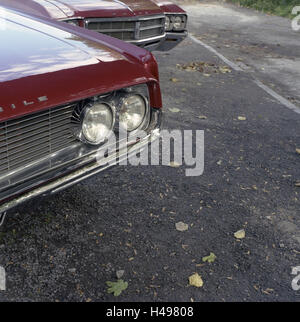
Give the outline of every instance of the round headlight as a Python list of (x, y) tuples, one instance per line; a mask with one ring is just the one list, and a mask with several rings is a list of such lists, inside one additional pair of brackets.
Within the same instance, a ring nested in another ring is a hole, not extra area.
[(129, 95), (124, 97), (122, 101), (122, 105), (120, 109), (119, 116), (120, 127), (127, 130), (129, 132), (133, 131), (139, 128), (143, 123), (145, 119), (147, 111), (147, 105), (145, 99), (140, 95), (135, 94)]
[(178, 30), (182, 29), (183, 27), (183, 22), (181, 16), (175, 16), (173, 22), (173, 29)]
[(166, 16), (165, 19), (165, 29), (166, 31), (170, 31), (172, 28), (171, 24), (171, 20), (169, 16)]
[(114, 117), (113, 112), (111, 108), (108, 104), (101, 103), (97, 103), (94, 105), (89, 105), (84, 111), (84, 115), (82, 123), (82, 133), (85, 139), (91, 144), (99, 144), (103, 142), (110, 134), (113, 128), (114, 122)]

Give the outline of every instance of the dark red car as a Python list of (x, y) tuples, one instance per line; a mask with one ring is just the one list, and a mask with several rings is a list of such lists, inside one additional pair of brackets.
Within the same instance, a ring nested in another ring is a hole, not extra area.
[(21, 10), (24, 12), (31, 13), (66, 22), (117, 38), (145, 48), (149, 50), (167, 50), (171, 49), (183, 40), (187, 35), (186, 27), (187, 21), (187, 15), (185, 11), (175, 4), (167, 0), (72, 0), (0, 0), (0, 4), (10, 6)]
[[(123, 160), (159, 136), (160, 132), (162, 102), (159, 83), (157, 63), (150, 52), (119, 40), (66, 24), (0, 7), (0, 27), (1, 41), (0, 64), (0, 222), (5, 212), (19, 204), (37, 196), (57, 192), (71, 185), (89, 177), (113, 165), (115, 161)], [(110, 135), (115, 135), (118, 139), (116, 146), (111, 145), (107, 148), (107, 144)], [(121, 126), (128, 131), (129, 139), (120, 138)], [(134, 137), (137, 130), (143, 130), (144, 136)], [(107, 149), (111, 152), (106, 156)]]

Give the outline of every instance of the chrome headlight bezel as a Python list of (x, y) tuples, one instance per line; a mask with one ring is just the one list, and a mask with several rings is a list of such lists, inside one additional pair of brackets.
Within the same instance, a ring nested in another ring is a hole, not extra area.
[[(172, 27), (172, 28), (168, 30), (166, 28), (166, 31), (171, 31), (175, 32), (184, 31), (186, 30), (187, 22), (187, 15), (185, 14), (166, 14), (166, 18), (167, 16), (170, 20), (170, 27)], [(181, 25), (178, 27), (176, 27), (176, 20), (177, 20), (180, 19), (181, 21)]]
[[(76, 109), (74, 110), (71, 125), (72, 123), (73, 134), (82, 142), (91, 145), (98, 145), (102, 144), (107, 141), (112, 134), (114, 130), (116, 118), (116, 112), (114, 106), (109, 104), (107, 101), (101, 100), (95, 100), (89, 102), (84, 105), (78, 105)], [(90, 110), (97, 105), (102, 105), (100, 104), (107, 106), (108, 110), (110, 111), (112, 120), (108, 133), (108, 135), (104, 136), (101, 140), (95, 141), (90, 141), (84, 133), (84, 123), (87, 116)]]
[[(135, 133), (140, 130), (144, 130), (148, 127), (150, 120), (150, 111), (149, 102), (147, 98), (142, 94), (139, 92), (133, 91), (126, 94), (121, 95), (118, 106), (118, 112), (117, 114), (118, 118), (117, 122), (119, 131), (126, 131), (130, 135)], [(121, 110), (125, 103), (125, 100), (132, 96), (137, 96), (141, 98), (144, 102), (145, 108), (144, 114), (140, 123), (137, 127), (131, 130), (129, 130), (121, 125), (120, 114), (121, 114)]]
[(167, 15), (166, 14), (165, 21), (165, 31), (171, 31), (173, 28), (171, 20), (171, 16)]

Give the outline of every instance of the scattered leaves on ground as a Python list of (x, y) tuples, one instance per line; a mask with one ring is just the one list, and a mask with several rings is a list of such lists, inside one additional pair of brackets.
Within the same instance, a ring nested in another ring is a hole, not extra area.
[(189, 278), (189, 285), (197, 287), (202, 287), (203, 285), (203, 281), (201, 277), (198, 273), (196, 273), (192, 275)]
[(170, 81), (175, 83), (180, 81), (178, 80), (180, 79), (175, 78), (171, 78)]
[(234, 237), (238, 239), (242, 239), (245, 238), (245, 230), (243, 229), (239, 230), (238, 231), (234, 233)]
[(209, 256), (206, 256), (202, 258), (202, 261), (205, 262), (207, 261), (209, 263), (213, 263), (215, 261), (216, 257), (216, 256), (212, 251)]
[(106, 283), (108, 287), (107, 292), (109, 293), (113, 293), (114, 296), (119, 296), (122, 292), (123, 291), (127, 289), (128, 285), (128, 283), (123, 281), (124, 280), (120, 279), (116, 282), (107, 281)]
[(220, 66), (219, 69), (221, 73), (230, 73), (231, 71), (231, 69), (227, 66)]
[(188, 230), (188, 224), (181, 222), (179, 222), (175, 224), (176, 230), (180, 231), (184, 231)]
[(223, 73), (230, 73), (232, 70), (227, 66), (219, 66), (215, 63), (207, 62), (199, 61), (201, 62), (190, 62), (186, 64), (176, 64), (176, 67), (181, 70), (185, 70), (186, 71), (191, 72), (197, 71), (203, 73), (203, 75), (207, 77), (211, 76), (211, 74)]

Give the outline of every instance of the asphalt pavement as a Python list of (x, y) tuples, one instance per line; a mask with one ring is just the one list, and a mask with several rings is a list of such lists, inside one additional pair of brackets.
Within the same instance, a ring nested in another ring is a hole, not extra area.
[[(300, 179), (299, 166), (300, 154), (295, 151), (300, 145), (300, 116), (254, 82), (254, 77), (296, 106), (298, 97), (288, 82), (282, 87), (278, 78), (257, 68), (252, 62), (261, 60), (248, 53), (244, 56), (228, 47), (216, 46), (217, 36), (221, 27), (212, 31), (212, 18), (199, 24), (202, 3), (185, 3), (187, 10), (192, 10), (189, 25), (190, 33), (197, 39), (213, 48), (236, 64), (243, 62), (238, 71), (227, 64), (216, 54), (190, 38), (168, 53), (155, 53), (159, 64), (165, 116), (164, 129), (203, 130), (205, 137), (205, 166), (202, 176), (186, 177), (185, 166), (118, 166), (44, 200), (36, 200), (21, 207), (8, 217), (4, 228), (0, 234), (0, 265), (6, 270), (6, 291), (0, 291), (0, 301), (261, 301), (300, 301), (300, 293), (292, 288), (292, 268), (300, 265), (300, 233), (299, 200), (300, 188), (296, 184)], [(117, 282), (117, 272), (129, 286), (117, 297), (107, 292), (107, 281)], [(189, 286), (189, 276), (199, 273), (203, 281), (203, 287)], [(245, 16), (264, 16), (247, 9), (236, 9), (230, 6), (230, 10), (241, 10)], [(181, 232), (175, 228), (178, 221), (187, 224), (187, 230)], [(212, 263), (202, 261), (210, 252), (217, 256)], [(234, 233), (244, 229), (245, 238), (235, 238)], [(289, 51), (290, 58), (299, 59), (296, 52)], [(243, 39), (242, 35), (234, 38), (237, 43)], [(275, 18), (272, 31), (279, 18)], [(268, 15), (268, 25), (273, 23)], [(279, 19), (287, 24), (286, 19)]]

